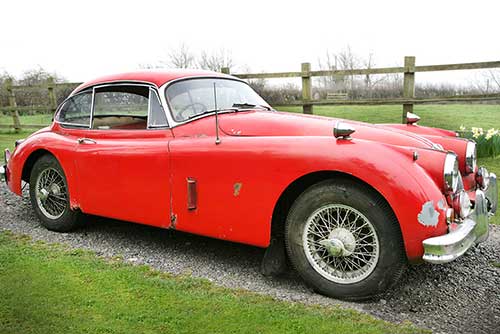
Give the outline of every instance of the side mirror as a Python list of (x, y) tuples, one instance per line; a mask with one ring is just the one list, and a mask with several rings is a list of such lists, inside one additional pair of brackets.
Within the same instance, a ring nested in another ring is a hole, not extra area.
[(417, 123), (420, 119), (421, 118), (417, 115), (413, 113), (407, 113), (406, 117), (407, 123), (408, 125), (412, 125)]
[(351, 139), (350, 135), (355, 132), (355, 128), (350, 125), (340, 121), (336, 122), (334, 126), (333, 133), (336, 138), (341, 139), (349, 140)]

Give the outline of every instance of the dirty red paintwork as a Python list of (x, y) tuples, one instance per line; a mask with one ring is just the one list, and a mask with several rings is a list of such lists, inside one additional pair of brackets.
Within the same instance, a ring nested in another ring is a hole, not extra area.
[[(351, 141), (337, 140), (331, 135), (334, 122), (331, 118), (256, 110), (219, 115), (221, 144), (215, 145), (215, 116), (209, 116), (168, 129), (142, 130), (97, 130), (64, 128), (56, 122), (32, 135), (14, 151), (8, 165), (8, 185), (13, 192), (20, 194), (22, 172), (30, 155), (43, 150), (50, 152), (58, 159), (66, 175), (72, 207), (87, 213), (166, 228), (171, 228), (207, 236), (264, 247), (270, 244), (271, 222), (276, 203), (287, 187), (300, 178), (315, 172), (332, 171), (352, 176), (374, 188), (386, 199), (399, 220), (407, 254), (410, 260), (419, 260), (423, 254), (422, 239), (447, 233), (445, 210), (436, 208), (440, 214), (437, 226), (431, 227), (417, 223), (417, 217), (424, 203), (430, 201), (447, 203), (442, 189), (443, 181), (442, 171), (446, 152), (432, 149), (433, 143), (439, 143), (447, 150), (454, 150), (463, 161), (466, 143), (450, 132), (411, 125), (373, 125), (351, 121), (356, 130)], [(187, 76), (220, 75), (203, 72), (141, 72), (102, 78), (80, 86), (76, 91), (98, 83), (133, 80), (147, 82), (160, 86), (172, 80)], [(197, 188), (197, 203), (195, 211), (188, 208), (188, 179), (195, 179)], [(83, 137), (95, 140), (97, 145), (77, 144), (77, 139)], [(413, 160), (414, 152), (418, 152), (419, 160)]]

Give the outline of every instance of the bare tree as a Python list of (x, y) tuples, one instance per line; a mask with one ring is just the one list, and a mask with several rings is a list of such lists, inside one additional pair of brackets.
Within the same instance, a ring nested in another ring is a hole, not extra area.
[[(365, 94), (366, 96), (371, 98), (374, 88), (383, 82), (384, 82), (391, 79), (388, 75), (383, 75), (375, 76), (376, 79), (374, 79), (374, 76), (369, 74), (365, 74), (364, 84)], [(369, 69), (373, 69), (376, 65), (374, 59), (374, 55), (371, 51), (368, 56), (363, 62), (364, 68)]]
[[(348, 45), (346, 48), (336, 53), (332, 53), (327, 51), (324, 59), (319, 61), (319, 65), (321, 69), (334, 71), (337, 70), (352, 70), (360, 67), (361, 62), (359, 58), (354, 54)], [(324, 88), (341, 92), (352, 91), (355, 87), (356, 81), (354, 76), (349, 74), (347, 75), (335, 75), (321, 79)]]
[(25, 71), (17, 81), (17, 84), (22, 85), (30, 86), (42, 84), (46, 83), (53, 80), (55, 82), (63, 82), (66, 80), (60, 76), (55, 73), (50, 73), (41, 67), (37, 67), (39, 68), (32, 69)]
[(198, 62), (198, 66), (203, 69), (215, 71), (220, 72), (223, 67), (230, 68), (234, 66), (233, 61), (231, 53), (225, 49), (220, 49), (210, 53), (203, 51), (200, 56)]
[(189, 48), (183, 42), (179, 47), (171, 51), (168, 55), (169, 60), (166, 65), (177, 68), (191, 68), (195, 67), (196, 62), (195, 61), (195, 57)]

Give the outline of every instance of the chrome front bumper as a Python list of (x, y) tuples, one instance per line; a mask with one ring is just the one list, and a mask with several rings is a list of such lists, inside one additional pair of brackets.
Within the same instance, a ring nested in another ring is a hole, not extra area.
[(474, 209), (470, 216), (464, 219), (462, 223), (458, 224), (456, 229), (445, 235), (429, 238), (423, 241), (424, 253), (423, 260), (428, 262), (437, 264), (446, 263), (454, 260), (462, 255), (475, 244), (485, 241), (488, 237), (489, 231), (489, 227), (488, 220), (490, 215), (493, 215), (498, 207), (498, 188), (496, 175), (491, 173), (489, 177), (489, 184), (487, 189), (483, 190), (477, 190)]

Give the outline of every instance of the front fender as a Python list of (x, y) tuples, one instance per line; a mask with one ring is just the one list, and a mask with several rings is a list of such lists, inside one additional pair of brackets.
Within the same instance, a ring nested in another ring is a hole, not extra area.
[[(293, 154), (295, 158), (293, 163), (298, 168), (310, 172), (330, 170), (348, 174), (366, 183), (380, 193), (386, 200), (394, 212), (399, 222), (407, 255), (410, 261), (417, 261), (423, 256), (422, 240), (447, 233), (446, 213), (447, 203), (442, 192), (429, 172), (413, 158), (413, 149), (399, 147), (362, 140), (336, 140), (332, 138), (310, 138), (304, 139), (294, 139)], [(436, 160), (444, 160), (445, 153), (438, 151), (430, 151), (426, 154), (435, 154)], [(303, 157), (311, 157), (314, 164), (307, 168)], [(429, 212), (434, 214), (433, 220), (426, 216)]]

